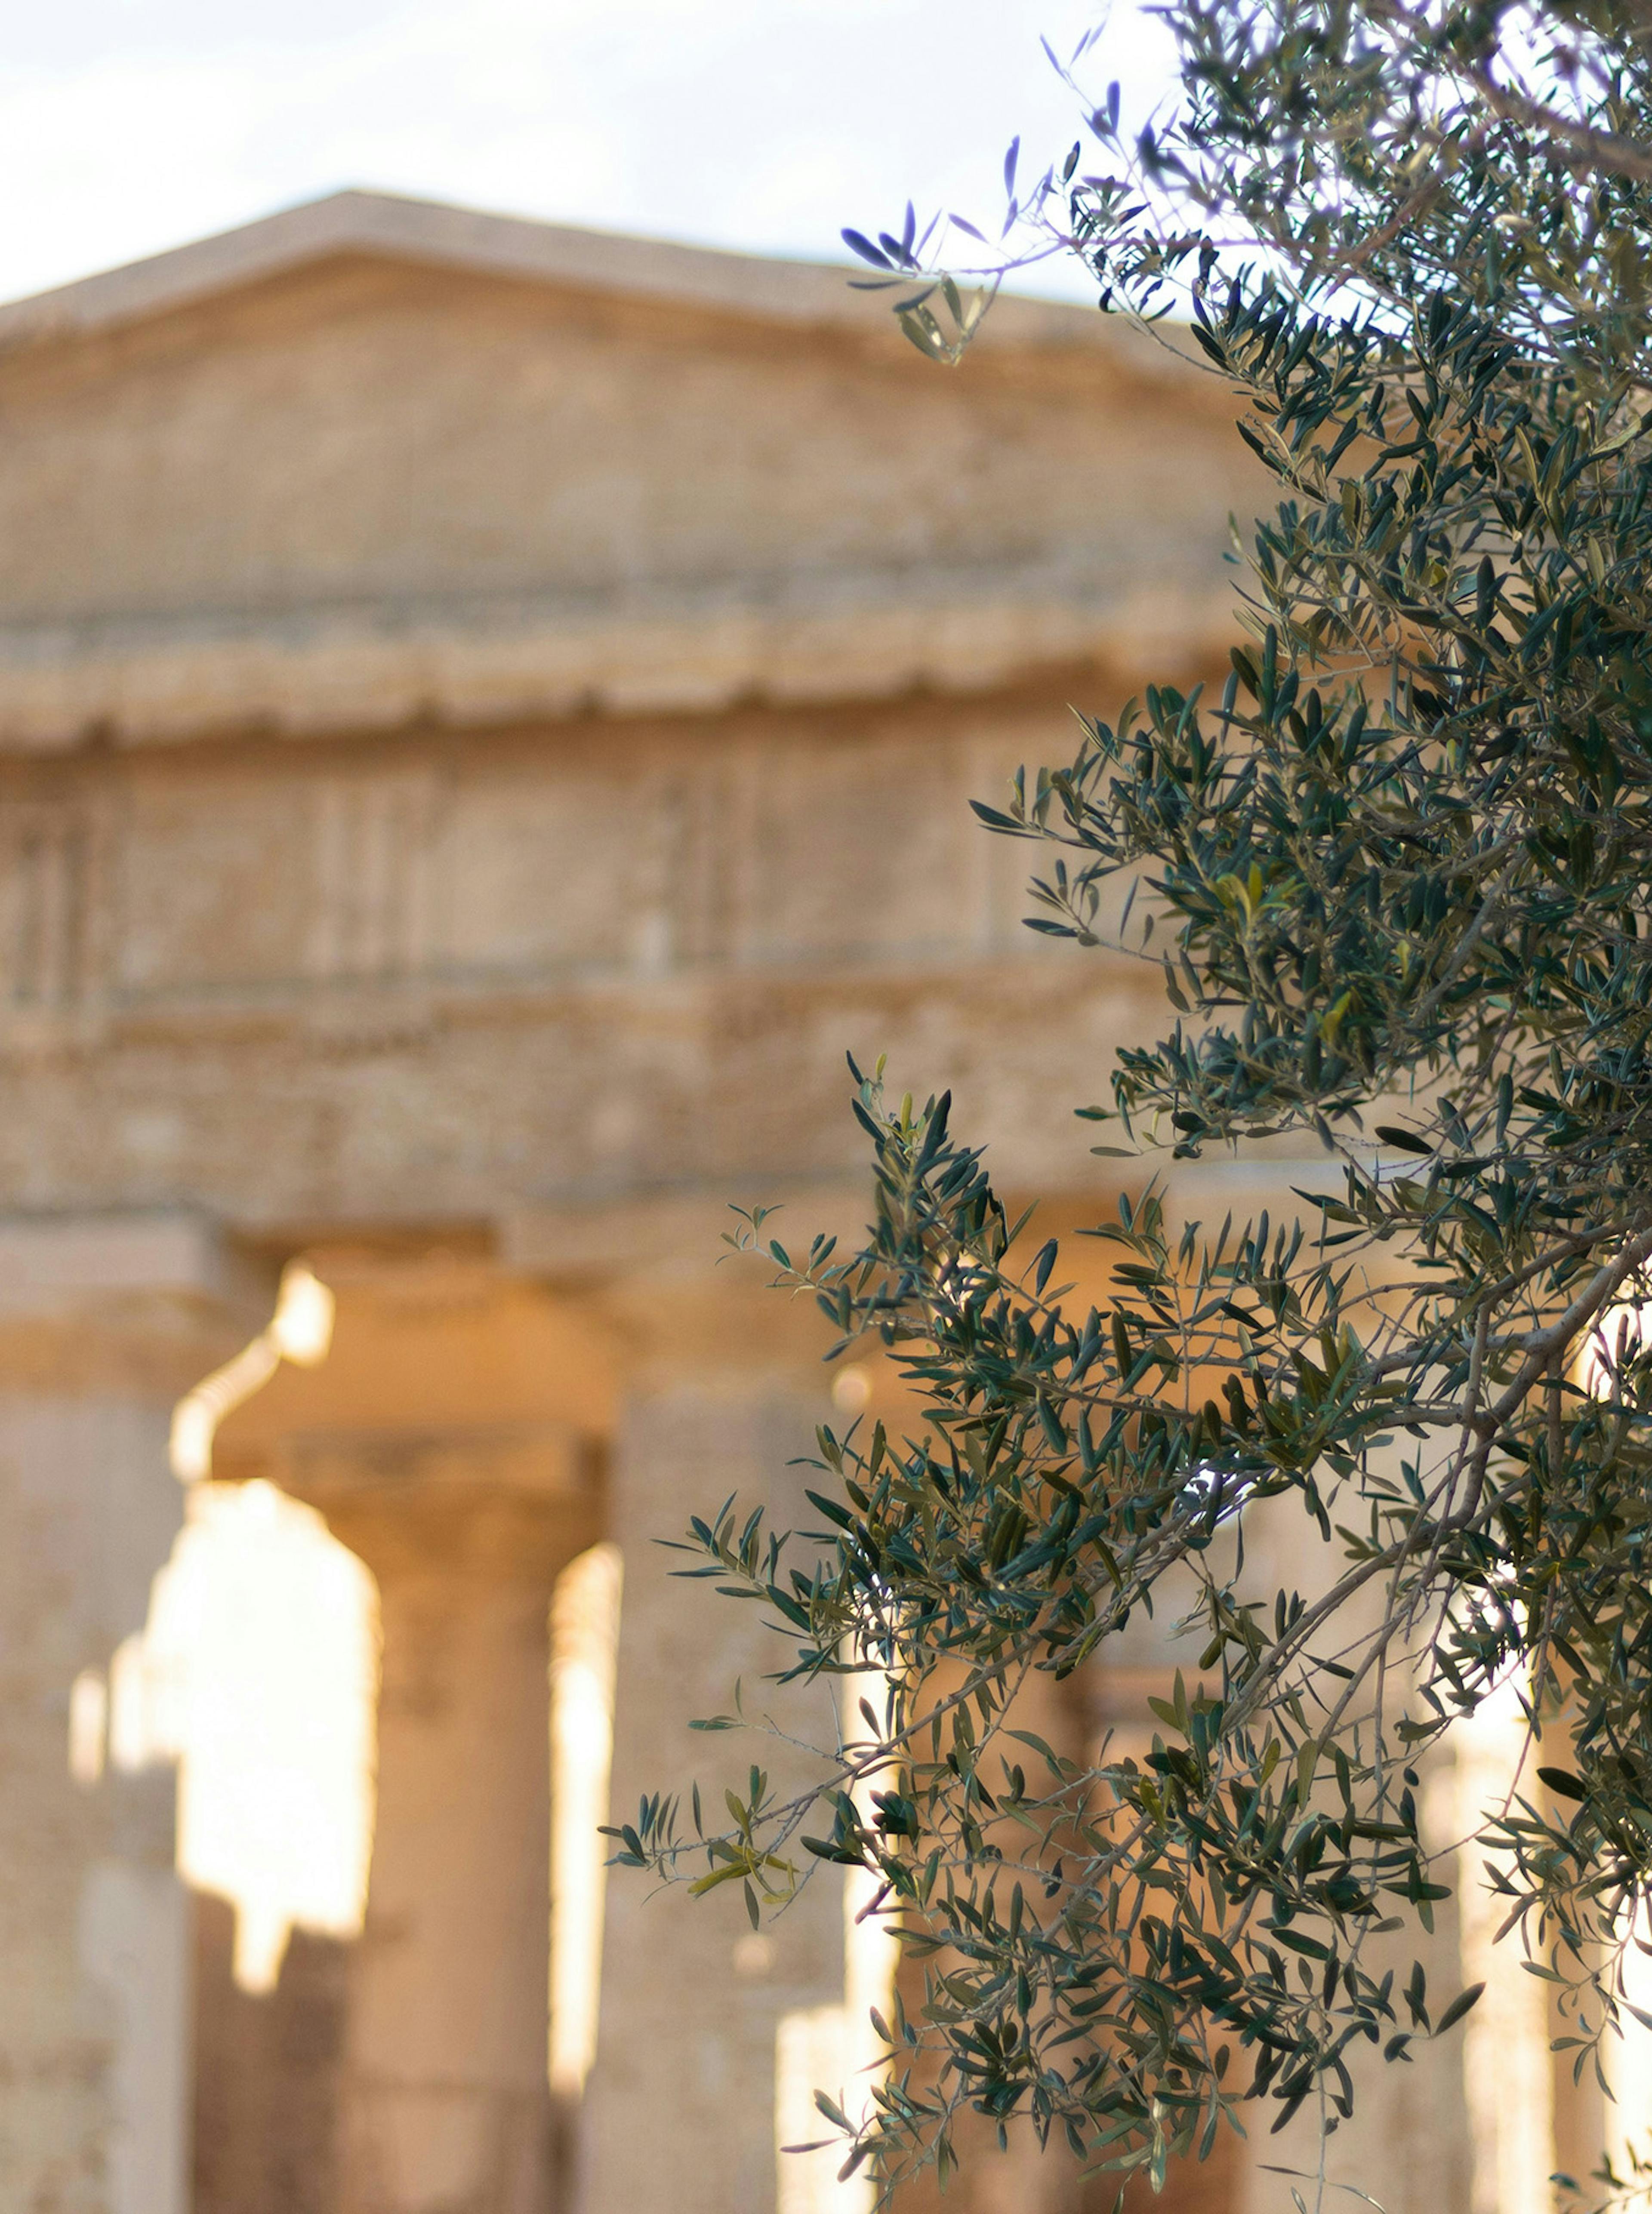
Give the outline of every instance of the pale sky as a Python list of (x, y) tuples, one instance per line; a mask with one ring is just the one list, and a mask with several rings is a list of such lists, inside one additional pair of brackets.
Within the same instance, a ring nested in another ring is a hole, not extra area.
[[(554, 220), (785, 254), (841, 256), (839, 228), (892, 226), (909, 193), (923, 216), (941, 203), (976, 218), (1000, 209), (1000, 163), (1011, 136), (1022, 134), (1029, 167), (1061, 157), (1079, 131), (1074, 104), (1040, 50), (1041, 32), (1064, 57), (1097, 11), (1095, 0), (76, 0), (52, 8), (9, 0), (0, 19), (0, 297), (15, 297), (161, 249), (347, 185), (393, 189)], [(1112, 26), (1083, 74), (1098, 97), (1113, 76), (1145, 102), (1166, 82), (1166, 41), (1135, 0), (1116, 0)], [(1082, 272), (1049, 271), (1039, 287), (1088, 295)]]

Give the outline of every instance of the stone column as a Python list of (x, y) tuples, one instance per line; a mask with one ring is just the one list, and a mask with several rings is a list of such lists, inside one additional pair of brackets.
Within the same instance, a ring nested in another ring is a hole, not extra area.
[(549, 1805), (548, 1608), (555, 1575), (598, 1534), (590, 1457), (567, 1430), (426, 1436), (414, 1440), (293, 1443), (280, 1479), (315, 1507), (378, 1579), (383, 1638), (376, 1830), (364, 1934), (349, 1955), (340, 2107), (340, 2214), (549, 2214), (555, 2197), (548, 2056)]
[[(783, 2021), (843, 2003), (842, 1876), (823, 1864), (796, 1905), (754, 1936), (737, 1885), (695, 1901), (633, 1872), (610, 1872), (597, 2059), (586, 2095), (579, 2214), (769, 2214), (776, 2203), (776, 2047)], [(825, 1396), (760, 1381), (713, 1378), (661, 1385), (624, 1409), (612, 1473), (610, 1526), (624, 1552), (611, 1820), (633, 1819), (643, 1791), (682, 1789), (698, 1775), (710, 1820), (721, 1820), (723, 1784), (743, 1783), (754, 1762), (781, 1783), (809, 1765), (757, 1732), (690, 1735), (689, 1719), (731, 1710), (737, 1678), (750, 1715), (770, 1713), (822, 1740), (831, 1732), (829, 1691), (788, 1697), (762, 1679), (788, 1658), (786, 1646), (761, 1630), (759, 1609), (714, 1596), (710, 1585), (670, 1581), (675, 1558), (656, 1541), (681, 1536), (693, 1512), (709, 1515), (735, 1489), (744, 1506), (768, 1503), (784, 1528), (811, 1512), (801, 1498), (805, 1474), (786, 1464), (810, 1449)]]
[[(144, 1626), (152, 1575), (164, 1563), (180, 1520), (180, 1492), (167, 1465), (173, 1402), (247, 1333), (233, 1268), (207, 1226), (177, 1215), (0, 1220), (0, 1922), (7, 1990), (0, 2012), (0, 2205), (58, 2214), (187, 2214), (189, 2034), (188, 1917), (173, 1865), (173, 1777), (165, 1771), (124, 1777), (106, 1770), (107, 1668), (115, 1648)], [(70, 1772), (71, 1708), (78, 1777)]]

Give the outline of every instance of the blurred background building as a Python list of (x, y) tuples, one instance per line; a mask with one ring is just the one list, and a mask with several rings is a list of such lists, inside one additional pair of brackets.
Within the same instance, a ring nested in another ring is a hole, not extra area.
[[(896, 1090), (951, 1086), (1004, 1185), (1058, 1226), (1106, 1198), (1071, 1108), (1102, 1091), (1112, 1046), (1159, 1019), (1158, 970), (1046, 946), (1021, 927), (1027, 851), (981, 832), (967, 804), (1074, 743), (1066, 711), (1221, 670), (1232, 627), (1227, 518), (1257, 498), (1221, 387), (1085, 309), (1005, 299), (960, 373), (933, 368), (839, 273), (347, 193), (0, 311), (0, 2210), (40, 2214), (852, 2214), (865, 2193), (775, 2149), (815, 2131), (812, 2087), (854, 2083), (857, 2021), (890, 1972), (828, 1869), (773, 1927), (604, 1875), (595, 1824), (649, 1790), (745, 1771), (748, 1740), (686, 1734), (775, 1663), (747, 1613), (670, 1578), (664, 1539), (733, 1491), (786, 1517), (829, 1391), (817, 1318), (719, 1251), (729, 1203), (784, 1202), (786, 1234), (856, 1228), (866, 1186), (842, 1055), (888, 1054)], [(1388, 2209), (1537, 2214), (1571, 2122), (1517, 1976), (1476, 2106), (1455, 2064), (1389, 2073), (1341, 2147)], [(1085, 2199), (1068, 2167), (989, 2157), (958, 2187), (969, 2214), (1056, 2214)], [(1288, 2204), (1263, 2153), (1174, 2183), (1182, 2211)], [(1138, 1710), (1152, 1655), (1064, 1718), (1080, 1734)], [(839, 1409), (881, 1404), (889, 1380), (866, 1362), (836, 1379)]]

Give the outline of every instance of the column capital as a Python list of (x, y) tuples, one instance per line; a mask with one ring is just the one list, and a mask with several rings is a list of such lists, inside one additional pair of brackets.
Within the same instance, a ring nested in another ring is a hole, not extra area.
[[(569, 1423), (528, 1421), (400, 1429), (296, 1430), (281, 1439), (264, 1470), (284, 1490), (318, 1509), (333, 1532), (380, 1579), (430, 1575), (549, 1586), (567, 1559), (601, 1534), (602, 1472), (599, 1443)], [(220, 1474), (238, 1474), (232, 1455), (224, 1455)]]
[(0, 1213), (0, 1390), (108, 1393), (164, 1400), (174, 1398), (245, 1335), (248, 1321), (269, 1303), (265, 1275), (210, 1217), (194, 1209), (111, 1210)]

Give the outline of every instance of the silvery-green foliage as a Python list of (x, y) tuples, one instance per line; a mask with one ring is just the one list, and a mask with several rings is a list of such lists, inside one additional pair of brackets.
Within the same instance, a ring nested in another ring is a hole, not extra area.
[[(620, 1859), (782, 1900), (814, 1856), (867, 1868), (927, 1977), (927, 1999), (887, 2024), (894, 2069), (850, 2157), (951, 2162), (953, 2119), (966, 2105), (1127, 2168), (1208, 2150), (1227, 2120), (1349, 2111), (1354, 2051), (1404, 2057), (1472, 2003), (1391, 1962), (1449, 1892), (1456, 1863), (1419, 1830), (1419, 1772), (1496, 1685), (1515, 1684), (1539, 1742), (1512, 1796), (1482, 1821), (1508, 1937), (1554, 1985), (1563, 2044), (1582, 2070), (1624, 2006), (1622, 1950), (1652, 1880), (1652, 1350), (1609, 1318), (1645, 1292), (1652, 1251), (1652, 83), (1640, 8), (1167, 0), (1184, 77), (1180, 107), (1127, 133), (1114, 90), (1092, 108), (1080, 146), (1018, 199), (1013, 149), (1002, 267), (1055, 245), (1089, 264), (1104, 306), (1199, 357), (1236, 394), (1239, 431), (1279, 484), (1236, 573), (1249, 638), (1218, 693), (1153, 689), (982, 818), (1038, 852), (1032, 927), (1096, 946), (1117, 878), (1139, 887), (1120, 951), (1160, 963), (1172, 1016), (1158, 1043), (1121, 1052), (1098, 1106), (1136, 1197), (1101, 1228), (1118, 1261), (1105, 1307), (1074, 1307), (1052, 1244), (1027, 1257), (945, 1099), (891, 1110), (874, 1079), (854, 1098), (874, 1159), (876, 1220), (861, 1250), (792, 1255), (753, 1218), (741, 1236), (817, 1296), (841, 1349), (869, 1336), (888, 1347), (924, 1410), (905, 1435), (821, 1433), (814, 1536), (782, 1542), (732, 1507), (693, 1528), (703, 1575), (767, 1604), (804, 1676), (871, 1666), (887, 1683), (813, 1794), (775, 1797), (758, 1771), (723, 1834), (658, 1799), (621, 1830)], [(1032, 1673), (1080, 1670), (1155, 1601), (1195, 1592), (1198, 1633), (1147, 1758), (1080, 1760), (1018, 1727), (1014, 1702)], [(1167, 1234), (1152, 1166), (1295, 1132), (1340, 1159), (1333, 1196), (1303, 1196), (1301, 1220)], [(959, 354), (981, 297), (908, 223), (857, 247), (922, 352)], [(1257, 1588), (1231, 1529), (1265, 1498), (1316, 1532), (1324, 1574), (1302, 1590)], [(1577, 1383), (1579, 1353), (1606, 1321), (1597, 1387)]]

